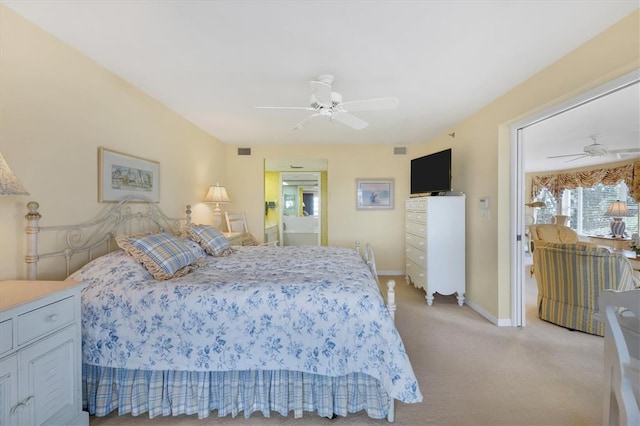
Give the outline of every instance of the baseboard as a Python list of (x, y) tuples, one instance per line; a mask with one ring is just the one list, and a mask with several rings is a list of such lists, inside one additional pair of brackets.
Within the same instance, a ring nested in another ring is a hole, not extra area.
[(511, 319), (501, 319), (494, 316), (487, 311), (485, 309), (474, 303), (467, 298), (465, 298), (465, 304), (467, 305), (473, 310), (495, 325), (502, 327), (509, 327), (513, 325)]
[(403, 271), (396, 271), (390, 270), (392, 271), (377, 271), (379, 276), (405, 276), (405, 272)]
[[(512, 327), (512, 322), (510, 318), (505, 318), (501, 319), (494, 316), (484, 309), (467, 298), (466, 297), (464, 303), (476, 312), (495, 325), (502, 327)], [(378, 271), (378, 276), (405, 276), (405, 271), (398, 271), (389, 270), (385, 271)]]

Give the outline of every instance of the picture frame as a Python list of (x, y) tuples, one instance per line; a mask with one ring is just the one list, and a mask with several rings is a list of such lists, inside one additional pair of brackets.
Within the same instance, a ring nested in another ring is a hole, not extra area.
[(359, 210), (381, 210), (394, 208), (394, 179), (382, 178), (380, 179), (356, 179), (356, 208)]
[(154, 161), (99, 147), (98, 156), (98, 202), (118, 202), (128, 196), (147, 198), (155, 202), (159, 202), (159, 163)]

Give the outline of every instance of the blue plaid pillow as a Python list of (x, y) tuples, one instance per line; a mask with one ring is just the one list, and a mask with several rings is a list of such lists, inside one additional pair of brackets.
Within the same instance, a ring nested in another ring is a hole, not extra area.
[(204, 250), (213, 256), (225, 256), (233, 252), (233, 250), (229, 242), (219, 230), (212, 226), (202, 225), (192, 225), (187, 231), (189, 237), (200, 244)]
[(143, 264), (156, 279), (161, 280), (167, 279), (184, 275), (192, 270), (196, 266), (191, 266), (198, 260), (191, 249), (180, 241), (175, 237), (166, 233), (159, 233), (149, 235), (128, 237), (120, 234), (116, 239), (118, 245), (130, 255)]

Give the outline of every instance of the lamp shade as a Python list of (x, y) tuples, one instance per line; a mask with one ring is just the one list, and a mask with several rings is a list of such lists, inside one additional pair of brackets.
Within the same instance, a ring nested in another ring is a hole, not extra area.
[(5, 160), (0, 152), (0, 195), (29, 195), (29, 194), (24, 187), (20, 182)]
[(617, 201), (611, 203), (605, 215), (606, 216), (618, 217), (627, 216), (632, 216), (627, 208), (626, 202), (617, 200)]
[(230, 201), (225, 187), (221, 187), (217, 183), (216, 186), (211, 186), (208, 191), (203, 201), (206, 202), (225, 203), (229, 203)]

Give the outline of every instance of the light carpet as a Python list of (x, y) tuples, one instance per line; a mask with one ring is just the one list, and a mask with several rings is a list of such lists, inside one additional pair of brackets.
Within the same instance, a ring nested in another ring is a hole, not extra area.
[[(525, 328), (497, 327), (467, 306), (459, 307), (454, 296), (436, 296), (433, 306), (426, 306), (424, 292), (404, 283), (404, 277), (380, 277), (382, 285), (390, 278), (396, 279), (397, 314), (396, 321), (425, 399), (421, 404), (396, 403), (396, 425), (601, 425), (602, 409), (603, 355), (603, 338), (569, 330), (538, 320), (535, 307), (536, 287), (535, 280), (527, 278), (527, 324)], [(362, 412), (331, 420), (307, 412), (302, 419), (285, 418), (274, 412), (269, 419), (257, 412), (246, 420), (241, 413), (237, 418), (211, 416), (200, 421), (194, 416), (158, 417), (150, 420), (145, 414), (137, 417), (112, 415), (102, 418), (90, 417), (91, 426), (167, 425), (175, 426), (230, 425), (358, 425), (387, 424), (387, 420), (372, 420)]]

